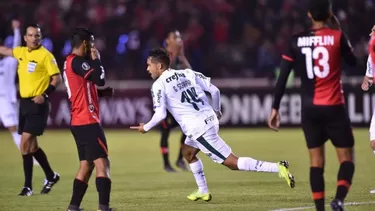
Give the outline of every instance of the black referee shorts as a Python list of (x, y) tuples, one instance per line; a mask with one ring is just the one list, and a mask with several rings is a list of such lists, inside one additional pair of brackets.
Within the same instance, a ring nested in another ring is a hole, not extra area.
[(39, 136), (43, 134), (46, 127), (49, 113), (49, 101), (47, 100), (42, 104), (37, 104), (31, 100), (33, 98), (21, 98), (20, 102), (19, 111), (19, 118), (18, 133), (21, 134), (24, 132), (29, 133), (35, 136)]
[(71, 131), (74, 137), (77, 147), (79, 159), (80, 161), (85, 160), (89, 161), (93, 161), (99, 158), (108, 158), (108, 150), (106, 138), (103, 130), (101, 126), (97, 123), (93, 124), (84, 125), (76, 126), (71, 126)]
[(338, 148), (348, 148), (354, 146), (354, 139), (352, 131), (351, 124), (347, 111), (344, 105), (339, 105), (335, 106), (318, 106), (306, 107), (302, 108), (302, 126), (307, 144), (308, 149), (319, 147), (325, 144), (325, 143), (329, 138), (333, 145)]
[(174, 128), (178, 126), (179, 126), (179, 125), (175, 119), (169, 111), (167, 111), (167, 116), (161, 123), (161, 129), (164, 130), (169, 130)]

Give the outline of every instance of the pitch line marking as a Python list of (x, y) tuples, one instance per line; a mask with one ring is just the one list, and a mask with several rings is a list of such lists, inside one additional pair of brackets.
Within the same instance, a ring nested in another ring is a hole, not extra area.
[[(269, 211), (288, 211), (303, 210), (315, 208), (315, 206), (305, 206), (303, 207), (288, 208), (284, 208), (271, 210)], [(346, 206), (355, 206), (362, 205), (375, 204), (375, 201), (371, 201), (367, 202), (349, 202), (343, 204)], [(331, 205), (326, 205), (324, 206), (328, 207)]]

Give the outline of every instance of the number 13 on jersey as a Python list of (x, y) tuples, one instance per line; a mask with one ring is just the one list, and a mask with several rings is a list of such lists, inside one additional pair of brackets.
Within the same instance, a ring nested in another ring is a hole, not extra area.
[[(305, 56), (306, 69), (307, 73), (307, 77), (310, 79), (314, 79), (314, 75), (315, 76), (319, 78), (324, 78), (328, 76), (330, 72), (329, 59), (329, 53), (326, 47), (320, 46), (318, 46), (314, 48), (306, 47), (302, 48), (301, 51)], [(317, 60), (318, 65), (313, 64), (313, 60)]]

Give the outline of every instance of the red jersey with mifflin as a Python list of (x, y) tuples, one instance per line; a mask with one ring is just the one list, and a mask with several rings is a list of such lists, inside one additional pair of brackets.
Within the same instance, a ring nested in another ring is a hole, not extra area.
[(341, 65), (342, 57), (348, 64), (355, 63), (355, 57), (349, 42), (341, 31), (328, 28), (321, 28), (319, 29), (311, 29), (295, 35), (292, 38), (286, 51), (282, 56), (283, 60), (292, 63), (292, 68), (301, 75), (301, 81), (302, 103), (306, 106), (322, 106), (341, 105), (345, 103), (341, 81), (341, 73), (342, 69)]
[(64, 67), (64, 71), (63, 75), (68, 94), (68, 97), (71, 104), (71, 125), (74, 126), (86, 125), (98, 123), (100, 124), (99, 99), (97, 90), (96, 85), (103, 86), (105, 82), (104, 75), (104, 70), (99, 59), (93, 60), (88, 60), (83, 57), (72, 54), (67, 56)]

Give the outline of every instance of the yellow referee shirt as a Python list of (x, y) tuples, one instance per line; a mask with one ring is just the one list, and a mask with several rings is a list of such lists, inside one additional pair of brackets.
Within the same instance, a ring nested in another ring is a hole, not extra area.
[(50, 77), (60, 73), (58, 66), (54, 57), (49, 51), (42, 46), (35, 50), (29, 51), (27, 47), (21, 46), (23, 47), (17, 47), (13, 49), (13, 55), (18, 61), (18, 68), (19, 86), (20, 94), (22, 98), (28, 98), (37, 96), (43, 94), (48, 87), (50, 83)]

